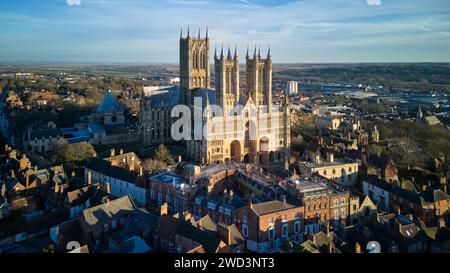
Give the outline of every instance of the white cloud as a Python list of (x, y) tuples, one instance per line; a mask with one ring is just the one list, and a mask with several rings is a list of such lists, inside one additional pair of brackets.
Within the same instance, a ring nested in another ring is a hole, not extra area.
[(377, 5), (375, 6), (380, 6), (381, 4), (381, 0), (366, 0), (368, 5), (372, 6)]
[(78, 5), (78, 6), (81, 5), (81, 0), (66, 0), (66, 3), (71, 6)]

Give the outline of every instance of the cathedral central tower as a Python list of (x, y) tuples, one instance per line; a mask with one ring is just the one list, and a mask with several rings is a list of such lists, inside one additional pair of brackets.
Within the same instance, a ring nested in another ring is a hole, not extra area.
[(193, 104), (192, 89), (199, 88), (210, 88), (210, 43), (208, 35), (208, 30), (207, 28), (205, 38), (201, 38), (200, 28), (199, 30), (197, 38), (191, 37), (188, 27), (187, 35), (186, 39), (183, 36), (183, 32), (181, 29), (180, 38), (180, 89), (183, 103), (187, 105)]

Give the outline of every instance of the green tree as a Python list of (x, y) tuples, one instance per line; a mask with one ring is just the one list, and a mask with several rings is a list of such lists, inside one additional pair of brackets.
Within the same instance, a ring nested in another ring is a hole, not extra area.
[(79, 142), (70, 144), (65, 140), (61, 140), (56, 143), (55, 163), (61, 164), (71, 162), (80, 162), (86, 160), (93, 155), (95, 151), (93, 146), (86, 142)]
[(154, 159), (165, 163), (168, 165), (174, 165), (175, 163), (175, 162), (166, 146), (162, 144), (160, 144), (157, 148), (154, 155)]

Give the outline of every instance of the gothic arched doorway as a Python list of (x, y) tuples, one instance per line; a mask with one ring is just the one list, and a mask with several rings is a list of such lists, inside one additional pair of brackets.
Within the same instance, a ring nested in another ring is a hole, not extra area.
[(235, 140), (230, 145), (230, 160), (236, 162), (240, 163), (241, 161), (241, 146), (239, 141)]

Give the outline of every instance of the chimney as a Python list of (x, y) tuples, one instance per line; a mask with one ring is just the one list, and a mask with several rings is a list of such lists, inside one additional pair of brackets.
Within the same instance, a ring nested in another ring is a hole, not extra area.
[(139, 166), (139, 176), (143, 176), (144, 173), (143, 170), (142, 166)]
[(231, 204), (233, 200), (234, 193), (232, 189), (229, 191), (229, 196), (228, 203)]
[(248, 203), (250, 209), (252, 209), (253, 204), (252, 203), (252, 198), (250, 195)]
[(109, 195), (110, 193), (110, 183), (107, 182), (106, 185), (106, 191)]
[(115, 148), (112, 148), (110, 152), (110, 156), (113, 157), (115, 156)]
[(191, 213), (187, 211), (186, 210), (183, 214), (184, 219), (185, 221), (189, 221), (191, 218)]
[(92, 172), (90, 171), (88, 171), (87, 176), (87, 184), (90, 185), (92, 184)]
[(59, 191), (59, 185), (56, 183), (55, 182), (54, 191), (56, 193), (60, 192)]
[(357, 241), (354, 247), (354, 253), (361, 253), (361, 246)]
[(121, 156), (122, 155), (124, 154), (124, 151), (122, 147), (119, 152)]
[(327, 158), (328, 162), (334, 162), (334, 154), (332, 152), (328, 152), (327, 154)]
[(129, 164), (129, 169), (130, 171), (134, 171), (135, 169), (135, 162), (133, 161), (132, 160)]
[(27, 172), (26, 175), (26, 189), (30, 188), (29, 187), (29, 172)]
[(447, 193), (447, 184), (444, 184), (443, 187), (443, 192), (446, 193)]
[(224, 225), (225, 224), (218, 224), (217, 227), (217, 234), (220, 239), (228, 245), (230, 244), (231, 240), (231, 233), (229, 227)]
[(160, 215), (163, 215), (168, 214), (168, 206), (167, 202), (164, 202), (160, 207)]
[(17, 151), (15, 150), (13, 150), (9, 152), (9, 158), (12, 159), (16, 159), (17, 157)]
[(198, 229), (202, 229), (202, 226), (201, 221), (200, 219), (197, 223), (197, 227)]

